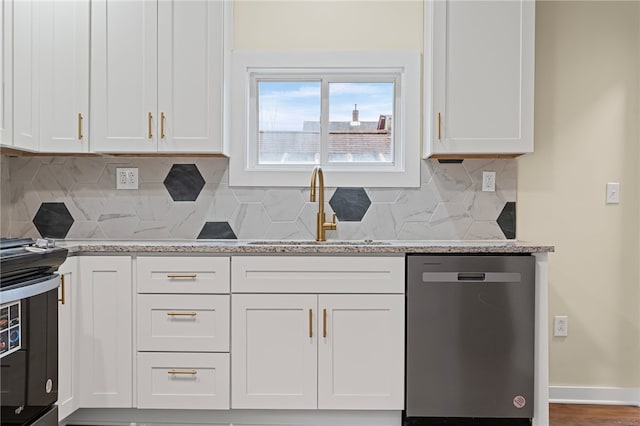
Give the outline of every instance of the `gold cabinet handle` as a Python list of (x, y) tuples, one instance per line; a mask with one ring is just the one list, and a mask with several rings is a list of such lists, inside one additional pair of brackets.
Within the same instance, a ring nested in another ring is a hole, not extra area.
[(167, 274), (167, 278), (172, 279), (195, 279), (197, 278), (197, 274)]
[(152, 131), (152, 121), (153, 117), (151, 112), (149, 112), (148, 115), (148, 138), (151, 139), (152, 139), (153, 136)]
[(78, 113), (78, 139), (81, 140), (83, 139), (83, 131), (82, 133), (83, 127), (83, 118), (82, 113)]
[(327, 308), (323, 309), (323, 338), (326, 338), (327, 336)]
[(197, 374), (197, 370), (168, 370), (168, 372), (167, 373), (171, 375), (195, 375)]
[(438, 116), (438, 140), (441, 140), (441, 114), (439, 111)]
[(312, 316), (313, 318), (313, 313), (312, 309), (309, 309), (309, 337), (312, 338), (313, 336), (313, 321)]
[(58, 299), (58, 303), (59, 301), (63, 306), (65, 303), (65, 282), (64, 275), (62, 275), (60, 276), (61, 282), (61, 298)]
[(164, 139), (165, 137), (165, 123), (166, 117), (164, 113), (165, 112), (161, 112), (161, 139)]
[(195, 312), (168, 312), (167, 315), (172, 317), (175, 316), (187, 316), (194, 317), (198, 314)]

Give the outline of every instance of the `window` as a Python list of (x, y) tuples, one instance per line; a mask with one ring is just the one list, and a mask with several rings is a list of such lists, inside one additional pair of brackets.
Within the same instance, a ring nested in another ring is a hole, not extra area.
[(307, 186), (311, 169), (316, 165), (323, 166), (328, 186), (408, 187), (419, 186), (420, 144), (420, 120), (419, 55), (408, 53), (355, 52), (275, 53), (235, 52), (233, 57), (230, 185), (253, 186)]

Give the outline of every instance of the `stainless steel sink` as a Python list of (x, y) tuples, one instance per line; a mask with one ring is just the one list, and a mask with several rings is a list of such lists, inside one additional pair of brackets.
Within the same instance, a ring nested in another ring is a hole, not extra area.
[(369, 240), (329, 240), (325, 241), (303, 240), (264, 240), (262, 241), (251, 241), (246, 244), (253, 245), (259, 245), (272, 246), (276, 245), (281, 246), (291, 246), (314, 245), (325, 245), (329, 246), (333, 245), (344, 246), (366, 246), (389, 245), (389, 242)]

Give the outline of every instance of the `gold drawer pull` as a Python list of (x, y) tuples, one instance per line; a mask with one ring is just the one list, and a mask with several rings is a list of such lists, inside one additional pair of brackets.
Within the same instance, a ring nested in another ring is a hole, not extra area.
[(187, 316), (194, 317), (198, 314), (195, 312), (169, 312), (168, 311), (167, 316)]
[(172, 279), (195, 279), (197, 278), (197, 274), (167, 274), (167, 278)]
[(323, 309), (323, 338), (326, 338), (327, 336), (327, 309)]
[(152, 124), (153, 116), (151, 112), (149, 112), (148, 115), (148, 138), (151, 139), (153, 138), (152, 128)]
[(61, 298), (58, 299), (58, 303), (59, 301), (63, 306), (65, 303), (65, 277), (64, 275), (60, 275), (61, 285)]
[(312, 309), (309, 309), (309, 318), (308, 316), (309, 322), (309, 337), (312, 338), (313, 336), (313, 313)]
[(78, 139), (81, 140), (83, 139), (83, 131), (82, 133), (83, 127), (83, 118), (82, 113), (78, 113)]
[(195, 375), (197, 374), (197, 370), (170, 370), (169, 369), (168, 374), (173, 375)]

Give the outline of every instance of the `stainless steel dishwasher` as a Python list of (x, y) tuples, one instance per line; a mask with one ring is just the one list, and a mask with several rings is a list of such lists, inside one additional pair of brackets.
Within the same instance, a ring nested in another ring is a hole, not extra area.
[[(433, 424), (482, 424), (481, 420), (491, 420), (488, 424), (528, 424), (533, 415), (534, 396), (534, 298), (535, 258), (529, 255), (453, 256), (408, 255), (407, 260), (406, 410), (405, 425)], [(477, 419), (479, 423), (465, 423), (463, 419)], [(443, 420), (457, 418), (457, 423)]]

